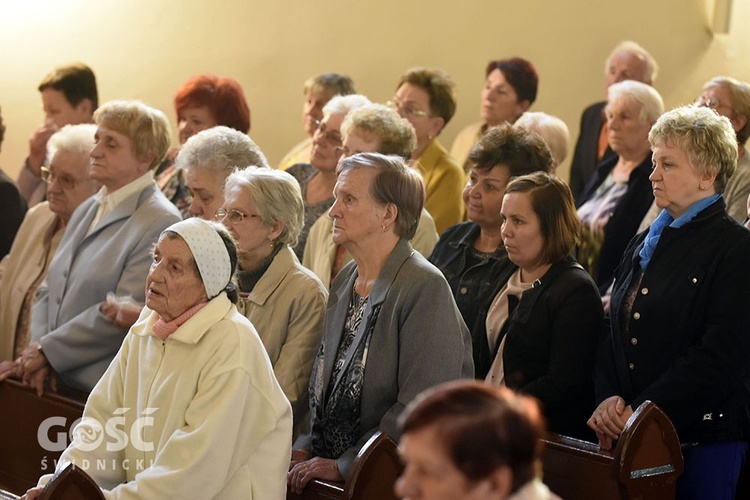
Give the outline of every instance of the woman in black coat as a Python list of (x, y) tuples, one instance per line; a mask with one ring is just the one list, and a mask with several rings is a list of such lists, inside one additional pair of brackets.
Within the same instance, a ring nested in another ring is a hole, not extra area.
[(536, 397), (542, 404), (550, 431), (582, 438), (593, 438), (584, 421), (594, 407), (592, 372), (596, 341), (603, 314), (600, 296), (592, 279), (570, 255), (580, 228), (570, 190), (561, 180), (546, 173), (539, 172), (517, 178), (509, 184), (503, 199), (501, 212), (503, 242), (511, 264), (504, 269), (503, 285), (490, 306), (486, 321), (488, 341), (495, 357), (486, 380)]
[(653, 149), (654, 169), (650, 177), (657, 206), (664, 209), (647, 231), (635, 237), (627, 248), (617, 274), (611, 302), (611, 327), (598, 355), (595, 386), (598, 406), (587, 423), (595, 430), (602, 448), (610, 449), (633, 411), (643, 402), (650, 399), (664, 410), (674, 424), (683, 447), (684, 471), (677, 483), (677, 498), (734, 498), (734, 490), (750, 438), (750, 289), (750, 233), (728, 216), (721, 192), (737, 166), (737, 142), (730, 121), (710, 109), (688, 106), (665, 113), (656, 123), (648, 136)]

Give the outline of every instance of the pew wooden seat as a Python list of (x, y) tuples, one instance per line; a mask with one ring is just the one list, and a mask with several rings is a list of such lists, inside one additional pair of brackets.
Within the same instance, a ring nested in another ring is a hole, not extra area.
[(545, 440), (542, 457), (543, 467), (543, 479), (553, 492), (567, 500), (598, 498), (617, 499), (674, 499), (676, 479), (682, 473), (683, 463), (679, 440), (672, 423), (663, 411), (650, 401), (646, 401), (638, 407), (628, 421), (615, 449), (611, 451), (603, 451), (595, 444), (551, 433)]
[(51, 426), (46, 436), (49, 441), (68, 443), (70, 427), (82, 415), (84, 404), (81, 399), (73, 399), (71, 395), (46, 393), (39, 398), (33, 389), (14, 380), (6, 380), (0, 383), (0, 493), (0, 499), (21, 495), (29, 488), (37, 484), (38, 479), (41, 475), (54, 472), (54, 463), (59, 457), (62, 451), (49, 451), (44, 449), (39, 440), (38, 433), (43, 422), (50, 417), (61, 417), (59, 423)]
[(394, 492), (394, 485), (403, 470), (396, 443), (387, 435), (381, 432), (376, 432), (368, 441), (359, 452), (352, 465), (350, 473), (345, 482), (337, 482), (312, 480), (300, 496), (288, 490), (287, 500), (384, 500), (396, 499)]

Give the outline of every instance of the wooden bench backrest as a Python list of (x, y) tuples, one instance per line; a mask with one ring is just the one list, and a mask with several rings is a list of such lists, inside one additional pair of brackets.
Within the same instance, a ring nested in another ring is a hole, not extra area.
[(546, 439), (542, 458), (545, 483), (557, 494), (568, 500), (590, 498), (593, 492), (598, 498), (643, 499), (674, 499), (676, 479), (683, 471), (683, 464), (678, 437), (670, 419), (653, 403), (647, 400), (636, 410), (627, 423), (615, 450), (610, 452), (601, 450), (595, 444), (553, 434)]
[[(65, 444), (69, 442), (69, 431), (72, 424), (82, 416), (84, 403), (53, 394), (45, 394), (41, 397), (37, 396), (33, 389), (12, 380), (0, 381), (0, 488), (22, 495), (29, 488), (35, 485), (39, 477), (44, 474), (54, 472), (54, 463), (62, 451), (51, 452), (43, 448), (38, 439), (38, 433), (41, 425), (48, 417), (61, 417), (60, 424), (52, 426), (47, 437), (53, 442), (64, 439)], [(59, 434), (67, 434), (63, 439)]]
[(309, 483), (301, 495), (297, 495), (291, 492), (287, 492), (287, 500), (385, 500), (395, 499), (394, 486), (403, 469), (396, 444), (392, 438), (381, 432), (377, 432), (368, 441), (359, 452), (352, 465), (349, 476), (344, 483), (314, 480)]

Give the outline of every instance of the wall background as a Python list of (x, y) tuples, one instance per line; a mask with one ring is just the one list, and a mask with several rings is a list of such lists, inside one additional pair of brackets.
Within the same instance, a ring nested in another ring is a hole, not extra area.
[[(252, 137), (275, 165), (289, 148), (304, 137), (300, 119), (303, 80), (323, 71), (345, 72), (354, 78), (358, 91), (379, 103), (391, 98), (398, 75), (411, 66), (438, 66), (447, 70), (457, 83), (458, 111), (441, 136), (447, 148), (462, 126), (477, 120), (484, 67), (489, 60), (517, 55), (533, 61), (540, 75), (540, 91), (532, 110), (544, 111), (561, 117), (571, 129), (571, 154), (578, 131), (580, 115), (585, 106), (604, 97), (603, 74), (605, 57), (620, 40), (632, 39), (646, 47), (659, 62), (660, 70), (656, 85), (668, 108), (695, 100), (703, 83), (719, 73), (750, 82), (750, 0), (631, 0), (627, 2), (604, 2), (597, 0), (529, 0), (523, 3), (506, 0), (380, 0), (376, 1), (306, 0), (241, 0), (168, 2), (164, 0), (0, 0), (0, 104), (7, 130), (0, 157), (0, 165), (15, 178), (26, 155), (30, 135), (44, 120), (36, 85), (53, 67), (79, 60), (91, 66), (97, 75), (101, 102), (116, 98), (138, 98), (165, 111), (176, 127), (172, 97), (178, 86), (194, 73), (212, 73), (236, 78), (243, 86), (252, 110)], [(711, 33), (716, 1), (731, 7), (731, 23), (726, 34)], [(559, 171), (567, 179), (568, 162)]]

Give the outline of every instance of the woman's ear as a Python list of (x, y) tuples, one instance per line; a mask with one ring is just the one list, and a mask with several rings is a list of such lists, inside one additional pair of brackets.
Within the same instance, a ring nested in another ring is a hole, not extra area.
[(498, 467), (486, 480), (489, 481), (490, 490), (489, 491), (489, 495), (485, 498), (500, 499), (505, 499), (509, 497), (511, 492), (513, 481), (513, 476), (511, 468), (503, 465)]
[(431, 124), (430, 131), (429, 135), (432, 140), (441, 132), (445, 125), (445, 120), (441, 117), (435, 116), (431, 118)]
[(398, 210), (397, 206), (393, 203), (386, 204), (384, 210), (383, 215), (382, 226), (389, 226), (395, 223), (398, 214)]
[(269, 238), (273, 243), (277, 240), (284, 230), (285, 226), (282, 221), (275, 221), (272, 226), (272, 230), (269, 234)]

